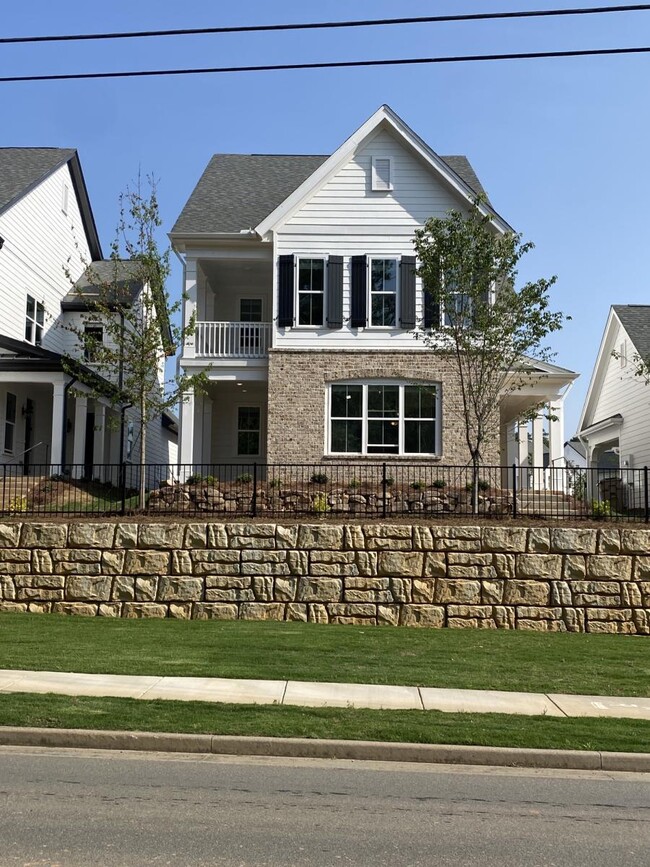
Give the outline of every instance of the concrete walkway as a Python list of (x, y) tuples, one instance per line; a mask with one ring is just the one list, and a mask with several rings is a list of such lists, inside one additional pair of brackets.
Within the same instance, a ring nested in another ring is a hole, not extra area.
[(612, 717), (650, 720), (650, 698), (633, 698), (433, 688), (401, 686), (327, 683), (275, 680), (251, 680), (218, 678), (109, 675), (17, 670), (0, 670), (0, 693), (49, 693), (80, 696), (125, 697), (150, 700), (157, 699), (252, 704), (277, 704), (308, 707), (333, 707), (434, 710), (449, 712), (497, 713), (564, 717)]

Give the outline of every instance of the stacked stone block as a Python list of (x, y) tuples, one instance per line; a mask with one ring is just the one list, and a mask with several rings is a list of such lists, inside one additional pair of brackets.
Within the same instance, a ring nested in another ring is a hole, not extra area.
[(464, 527), (371, 523), (362, 524), (190, 523), (15, 523), (0, 524), (0, 610), (136, 618), (282, 620), (324, 623), (650, 634), (650, 530), (627, 528), (580, 529), (471, 526)]

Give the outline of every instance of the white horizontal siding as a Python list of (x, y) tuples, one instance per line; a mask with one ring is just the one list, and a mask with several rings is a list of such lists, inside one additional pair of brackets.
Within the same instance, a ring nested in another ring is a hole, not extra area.
[[(71, 283), (65, 273), (65, 267), (69, 268), (72, 280), (76, 280), (90, 261), (90, 253), (67, 163), (55, 172), (0, 216), (0, 235), (6, 241), (0, 255), (0, 307), (2, 314), (0, 332), (18, 340), (24, 340), (26, 295), (30, 294), (45, 305), (45, 322), (43, 346), (54, 351), (61, 351), (66, 338), (55, 325), (60, 315), (60, 300), (71, 290)], [(69, 189), (67, 216), (62, 210), (64, 183)]]
[(585, 422), (592, 425), (620, 412), (623, 417), (623, 424), (620, 433), (620, 447), (621, 461), (631, 455), (634, 468), (639, 468), (650, 464), (650, 386), (645, 385), (644, 380), (634, 375), (634, 363), (632, 359), (635, 349), (625, 330), (620, 325), (612, 342), (612, 347), (618, 351), (624, 342), (628, 363), (622, 367), (620, 360), (612, 357), (610, 348), (606, 361), (607, 365), (598, 396), (594, 404), (592, 417)]
[[(382, 130), (361, 147), (351, 160), (287, 221), (288, 226), (306, 225), (337, 226), (352, 224), (418, 226), (431, 216), (444, 216), (450, 209), (462, 207), (462, 203), (428, 167), (388, 131)], [(376, 157), (391, 158), (393, 190), (386, 192), (372, 192), (372, 159)]]
[[(351, 160), (301, 207), (275, 234), (275, 255), (289, 254), (318, 257), (340, 255), (344, 257), (343, 280), (343, 323), (350, 317), (350, 256), (364, 254), (371, 258), (399, 258), (414, 255), (414, 230), (432, 216), (443, 217), (452, 209), (466, 210), (466, 203), (437, 178), (434, 172), (386, 130), (382, 130), (361, 147)], [(409, 349), (417, 351), (425, 347), (412, 334), (401, 329), (351, 329), (346, 325), (341, 329), (275, 329), (274, 346), (308, 349), (317, 348)], [(376, 157), (391, 157), (392, 191), (372, 192), (372, 160)], [(419, 276), (416, 280), (416, 321), (423, 318), (423, 291)], [(274, 278), (276, 302), (274, 320), (277, 315), (277, 273)]]

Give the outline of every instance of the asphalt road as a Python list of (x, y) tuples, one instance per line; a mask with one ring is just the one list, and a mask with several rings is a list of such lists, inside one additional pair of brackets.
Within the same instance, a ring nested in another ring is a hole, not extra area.
[(228, 865), (234, 867), (290, 865), (360, 865), (486, 867), (571, 867), (575, 865), (643, 867), (650, 865), (650, 775), (591, 772), (533, 771), (308, 760), (255, 759), (17, 748), (1, 748), (0, 753), (0, 865), (28, 867), (78, 867), (126, 865)]

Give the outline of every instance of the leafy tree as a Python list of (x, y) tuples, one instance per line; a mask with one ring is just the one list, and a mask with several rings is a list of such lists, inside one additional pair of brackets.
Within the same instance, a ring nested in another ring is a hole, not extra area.
[(549, 290), (557, 278), (541, 279), (516, 288), (517, 268), (520, 260), (534, 245), (523, 241), (520, 234), (499, 232), (493, 224), (484, 199), (478, 197), (467, 215), (452, 210), (445, 218), (431, 218), (416, 232), (414, 244), (428, 304), (430, 327), (416, 333), (432, 351), (455, 361), (462, 398), (462, 419), (473, 472), (473, 506), (477, 509), (479, 474), (486, 442), (496, 434), (500, 401), (535, 376), (531, 359), (546, 360), (553, 356), (543, 344), (548, 335), (562, 327), (564, 314), (549, 310)]
[[(161, 224), (155, 180), (147, 177), (148, 189), (143, 190), (139, 176), (135, 186), (120, 194), (120, 210), (116, 233), (109, 260), (89, 264), (82, 278), (73, 285), (82, 314), (77, 319), (64, 321), (63, 327), (77, 337), (79, 353), (69, 352), (64, 359), (65, 370), (85, 387), (92, 397), (107, 399), (111, 407), (120, 413), (120, 460), (124, 461), (124, 446), (126, 411), (132, 408), (131, 419), (136, 428), (134, 444), (139, 464), (145, 464), (147, 426), (165, 411), (173, 409), (189, 390), (205, 391), (206, 375), (175, 372), (168, 378), (165, 374), (166, 361), (194, 330), (194, 321), (189, 321), (183, 329), (174, 323), (174, 317), (180, 308), (180, 301), (171, 304), (165, 285), (170, 272), (169, 249), (159, 250), (156, 236)], [(140, 508), (145, 504), (145, 472), (140, 472)]]

